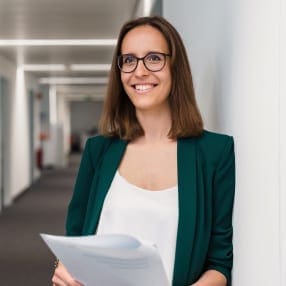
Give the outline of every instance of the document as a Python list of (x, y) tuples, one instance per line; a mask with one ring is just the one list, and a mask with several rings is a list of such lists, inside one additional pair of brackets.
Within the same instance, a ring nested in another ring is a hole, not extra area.
[(95, 235), (76, 237), (58, 236), (46, 234), (40, 234), (42, 238), (54, 254), (65, 266), (74, 278), (86, 286), (150, 286), (171, 286), (167, 278), (161, 258), (155, 245), (148, 242), (141, 241), (131, 236), (118, 234)]

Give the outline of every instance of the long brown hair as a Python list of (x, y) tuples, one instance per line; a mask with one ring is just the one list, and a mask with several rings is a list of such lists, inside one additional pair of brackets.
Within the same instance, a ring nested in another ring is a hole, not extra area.
[(172, 85), (169, 97), (169, 101), (171, 109), (172, 124), (168, 137), (174, 139), (181, 137), (198, 136), (203, 132), (203, 123), (201, 115), (196, 102), (191, 72), (186, 51), (181, 38), (179, 34), (176, 30), (168, 21), (161, 17), (157, 16), (151, 17), (143, 17), (127, 22), (121, 29), (115, 50), (112, 63), (104, 106), (100, 124), (100, 130), (103, 135), (108, 136), (115, 136), (127, 140), (132, 140), (145, 134), (136, 116), (135, 108), (126, 93), (121, 82), (120, 71), (117, 65), (117, 59), (121, 52), (121, 48), (124, 37), (131, 30), (138, 26), (147, 25), (154, 27), (162, 33), (167, 42), (171, 56), (171, 66)]

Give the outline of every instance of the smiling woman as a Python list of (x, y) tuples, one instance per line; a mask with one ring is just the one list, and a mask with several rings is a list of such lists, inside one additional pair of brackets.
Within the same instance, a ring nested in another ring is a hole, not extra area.
[[(178, 33), (172, 25), (162, 17), (144, 17), (126, 23), (121, 30), (112, 63), (106, 99), (101, 124), (101, 135), (88, 139), (82, 159), (72, 199), (69, 206), (66, 225), (67, 235), (83, 235), (120, 233), (134, 236), (141, 240), (147, 240), (156, 245), (161, 256), (168, 280), (172, 286), (194, 285), (199, 286), (231, 286), (232, 250), (232, 212), (234, 193), (234, 150), (232, 137), (203, 130), (203, 123), (195, 99), (191, 73), (185, 49)], [(63, 264), (59, 262), (52, 280), (55, 285), (80, 285), (65, 268)]]
[[(120, 32), (112, 63), (110, 78), (101, 124), (101, 130), (103, 134), (108, 136), (118, 135), (127, 140), (135, 138), (139, 135), (143, 135), (143, 130), (137, 119), (134, 103), (131, 101), (136, 99), (133, 95), (142, 92), (153, 91), (161, 97), (167, 96), (169, 105), (172, 106), (171, 112), (173, 122), (169, 134), (171, 138), (193, 136), (197, 136), (201, 134), (203, 129), (203, 124), (201, 116), (196, 103), (190, 67), (188, 61), (186, 51), (182, 41), (178, 33), (170, 23), (159, 17), (147, 18), (140, 18), (133, 22), (127, 23)], [(144, 98), (141, 101), (144, 107), (144, 101), (148, 105)], [(156, 60), (156, 71), (153, 67)]]
[[(169, 59), (166, 60), (166, 55), (169, 54), (169, 50), (168, 45), (163, 35), (157, 29), (146, 25), (137, 27), (131, 30), (125, 35), (121, 48), (121, 54), (118, 58), (123, 58), (123, 62), (121, 70), (121, 80), (125, 91), (136, 110), (137, 118), (145, 115), (141, 113), (152, 112), (170, 113), (168, 99), (171, 88), (171, 73)], [(130, 58), (134, 63), (131, 72), (126, 72), (126, 69), (130, 70)]]

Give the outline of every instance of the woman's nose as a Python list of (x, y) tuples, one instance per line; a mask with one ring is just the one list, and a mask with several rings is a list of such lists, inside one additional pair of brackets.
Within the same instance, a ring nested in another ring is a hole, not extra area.
[(149, 73), (148, 69), (145, 66), (143, 60), (139, 60), (136, 68), (134, 72), (136, 74), (134, 75), (141, 76), (148, 75)]

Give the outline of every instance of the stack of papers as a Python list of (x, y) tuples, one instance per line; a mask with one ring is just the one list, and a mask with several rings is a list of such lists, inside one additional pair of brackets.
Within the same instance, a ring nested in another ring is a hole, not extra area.
[(141, 286), (151, 285), (162, 286), (171, 286), (167, 278), (161, 258), (155, 245), (147, 242), (142, 242), (132, 236), (119, 234), (97, 235), (74, 237), (59, 236), (44, 234), (40, 235), (54, 254), (65, 266), (74, 278), (86, 286)]

